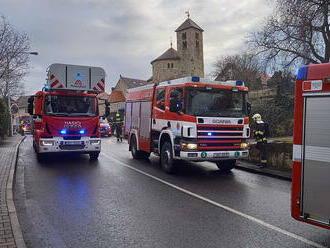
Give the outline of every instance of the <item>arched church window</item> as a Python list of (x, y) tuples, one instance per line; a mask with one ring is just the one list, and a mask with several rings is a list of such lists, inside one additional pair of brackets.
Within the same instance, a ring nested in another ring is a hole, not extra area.
[(199, 37), (199, 33), (196, 32), (195, 35), (195, 39), (197, 39), (198, 41)]
[(182, 39), (185, 40), (186, 40), (186, 33), (184, 33), (186, 32), (182, 33)]
[(199, 48), (199, 41), (196, 40), (196, 48)]
[(168, 68), (170, 68), (170, 63), (168, 63)]
[(182, 43), (183, 47), (183, 49), (186, 49), (187, 47), (187, 41), (183, 41)]

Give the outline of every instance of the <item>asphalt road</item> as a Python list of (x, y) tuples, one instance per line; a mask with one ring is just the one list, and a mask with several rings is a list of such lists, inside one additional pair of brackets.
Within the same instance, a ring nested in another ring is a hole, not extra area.
[(32, 149), (31, 136), (21, 144), (16, 177), (15, 202), (27, 247), (202, 247), (330, 247), (330, 231), (293, 220), (290, 216), (290, 182), (234, 169), (230, 174), (222, 174), (213, 163), (180, 163), (180, 168), (176, 175), (167, 175), (158, 166), (158, 157), (151, 156), (149, 160), (136, 161), (132, 159), (126, 142), (118, 143), (112, 138), (103, 138), (102, 143), (102, 152), (97, 162), (90, 162), (88, 155), (64, 155), (60, 154), (49, 157), (47, 162), (39, 164)]

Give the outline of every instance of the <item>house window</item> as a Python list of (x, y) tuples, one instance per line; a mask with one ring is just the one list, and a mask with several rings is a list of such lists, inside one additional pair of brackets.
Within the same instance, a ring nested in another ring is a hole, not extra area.
[(186, 33), (184, 33), (186, 32), (182, 33), (182, 39), (185, 40), (186, 40)]
[(186, 49), (187, 47), (187, 41), (183, 41), (182, 43), (183, 49)]

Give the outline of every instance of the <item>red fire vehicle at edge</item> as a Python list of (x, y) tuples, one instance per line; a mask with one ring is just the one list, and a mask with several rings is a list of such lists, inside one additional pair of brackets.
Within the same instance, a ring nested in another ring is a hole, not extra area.
[(330, 182), (329, 178), (330, 174), (330, 79), (330, 63), (301, 66), (298, 72), (295, 89), (294, 131), (293, 150), (292, 185), (291, 202), (291, 213), (293, 218), (302, 221), (329, 229), (330, 229), (330, 198), (329, 196)]
[[(97, 94), (104, 91), (104, 81), (105, 73), (103, 69), (98, 67), (81, 66), (61, 64), (53, 64), (49, 67), (48, 76), (48, 81), (44, 88), (29, 99), (29, 112), (33, 117), (33, 145), (39, 159), (44, 158), (44, 154), (51, 153), (68, 152), (85, 153), (89, 154), (92, 160), (97, 159), (101, 149), (101, 143), (99, 126), (100, 122)], [(106, 115), (110, 112), (107, 105), (106, 111)]]
[(126, 101), (125, 124), (125, 134), (128, 138), (130, 150), (134, 159), (148, 157), (152, 151), (160, 156), (160, 162), (164, 170), (169, 173), (174, 172), (176, 165), (173, 160), (180, 159), (194, 161), (214, 161), (222, 171), (230, 171), (235, 165), (236, 159), (248, 157), (248, 149), (246, 141), (250, 134), (247, 112), (249, 108), (245, 98), (248, 90), (243, 81), (232, 81), (222, 82), (210, 81), (196, 77), (187, 77), (161, 83), (157, 85), (149, 85), (129, 90)]

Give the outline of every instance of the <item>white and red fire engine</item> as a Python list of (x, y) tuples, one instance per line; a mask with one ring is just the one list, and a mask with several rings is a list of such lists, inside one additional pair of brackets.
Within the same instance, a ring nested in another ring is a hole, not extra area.
[(330, 229), (330, 131), (330, 63), (316, 64), (299, 67), (295, 89), (294, 133), (293, 148), (292, 190), (291, 201), (291, 214), (295, 219)]
[(248, 124), (246, 95), (248, 90), (243, 81), (228, 81), (224, 82), (210, 81), (196, 77), (187, 77), (161, 83), (157, 85), (147, 85), (129, 90), (126, 102), (125, 123), (125, 133), (128, 137), (130, 151), (135, 159), (149, 156), (152, 151), (159, 155), (162, 168), (169, 173), (174, 171), (176, 164), (172, 162), (177, 159), (196, 161), (214, 161), (221, 170), (230, 171), (235, 165), (236, 159), (248, 157), (248, 153), (246, 140), (251, 132)]
[[(62, 64), (52, 64), (48, 70), (48, 78), (44, 88), (29, 99), (29, 112), (33, 117), (33, 145), (39, 159), (48, 153), (73, 152), (89, 154), (91, 159), (97, 159), (101, 149), (101, 143), (99, 126), (100, 122), (97, 93), (104, 92), (105, 81), (104, 83), (105, 74), (104, 70), (99, 67), (82, 66)], [(107, 106), (106, 113), (110, 112)]]

